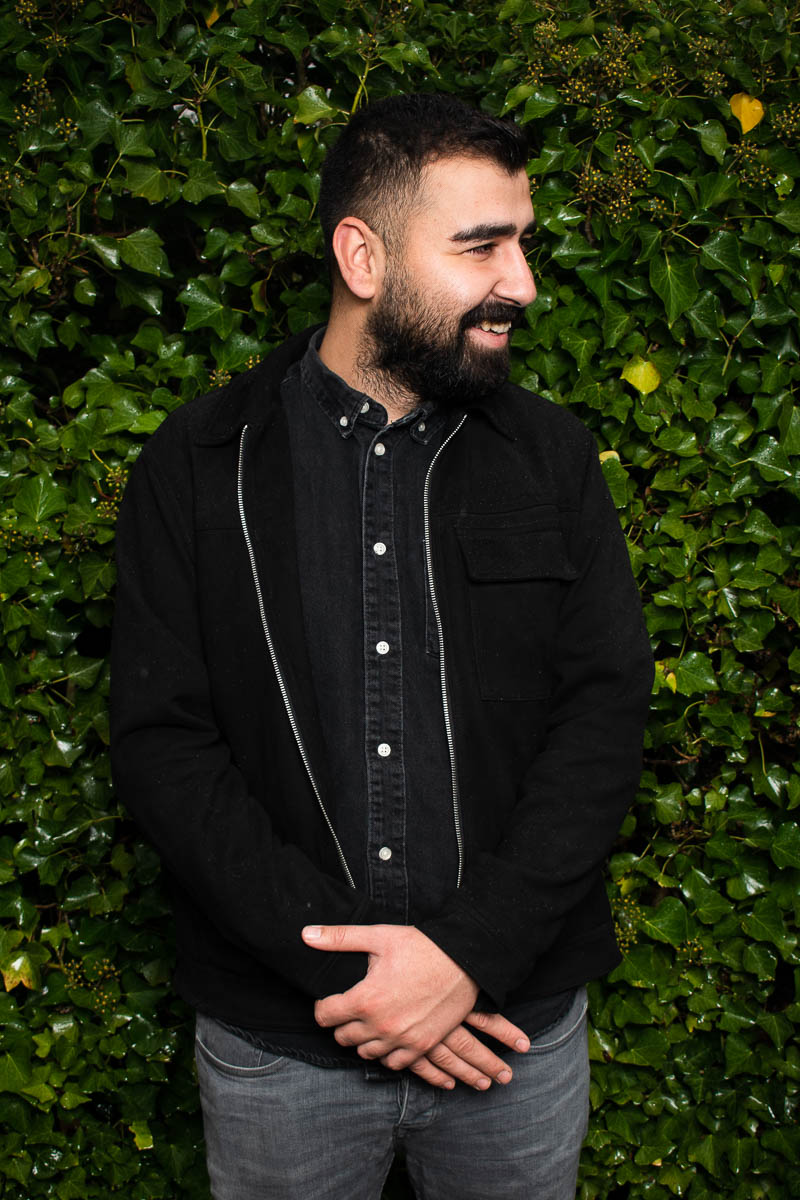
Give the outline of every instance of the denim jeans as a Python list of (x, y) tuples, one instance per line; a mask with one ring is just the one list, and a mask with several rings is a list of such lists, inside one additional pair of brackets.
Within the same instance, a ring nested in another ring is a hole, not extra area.
[(405, 1152), (408, 1172), (418, 1198), (427, 1200), (574, 1200), (579, 1155), (588, 1120), (589, 1067), (586, 1040), (586, 993), (580, 988), (568, 1012), (553, 1026), (536, 1037), (528, 1054), (507, 1053), (515, 1076), (507, 1086), (493, 1084), (487, 1092), (478, 1092), (460, 1083), (451, 1091), (434, 1088), (407, 1071), (387, 1080), (368, 1068), (322, 1068), (259, 1050), (201, 1014), (197, 1019), (196, 1054), (210, 1179), (215, 1200), (378, 1200), (397, 1147)]

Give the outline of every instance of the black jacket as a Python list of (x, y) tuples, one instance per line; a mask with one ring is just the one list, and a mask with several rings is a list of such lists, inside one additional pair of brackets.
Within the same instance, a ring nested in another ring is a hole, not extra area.
[[(145, 447), (129, 481), (118, 527), (118, 594), (112, 665), (112, 761), (117, 792), (159, 850), (173, 885), (178, 945), (177, 987), (199, 1009), (240, 1025), (272, 1030), (313, 1028), (313, 999), (351, 987), (364, 974), (364, 956), (313, 951), (299, 939), (305, 923), (377, 923), (386, 918), (369, 898), (350, 886), (336, 839), (337, 808), (348, 800), (329, 791), (303, 630), (293, 529), (292, 466), (279, 391), (286, 369), (305, 350), (306, 334), (294, 338), (256, 369), (172, 414)], [(494, 1007), (559, 991), (602, 973), (619, 961), (600, 869), (636, 786), (653, 664), (618, 519), (605, 487), (593, 438), (570, 413), (510, 384), (470, 412), (431, 468), (429, 500), (432, 602), (442, 622), (447, 702), (457, 777), (456, 818), (463, 847), (463, 877), (440, 912), (420, 927), (476, 980)]]

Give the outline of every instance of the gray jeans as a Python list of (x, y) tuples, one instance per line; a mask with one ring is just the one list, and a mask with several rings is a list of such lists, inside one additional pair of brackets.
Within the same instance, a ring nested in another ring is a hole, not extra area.
[(378, 1200), (397, 1146), (405, 1150), (409, 1175), (420, 1200), (574, 1200), (579, 1155), (588, 1120), (589, 1068), (586, 1039), (586, 993), (580, 988), (570, 1009), (560, 1021), (537, 1037), (527, 1055), (507, 1052), (515, 1076), (507, 1086), (494, 1084), (483, 1094), (459, 1083), (451, 1092), (433, 1088), (406, 1071), (389, 1080), (368, 1079), (360, 1068), (327, 1069), (263, 1052), (202, 1015), (197, 1018), (196, 1053), (210, 1178), (214, 1200)]

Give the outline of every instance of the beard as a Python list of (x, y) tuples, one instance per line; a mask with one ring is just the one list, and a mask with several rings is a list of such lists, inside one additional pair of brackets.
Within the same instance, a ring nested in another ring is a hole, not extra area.
[(432, 403), (449, 410), (467, 407), (496, 390), (507, 379), (510, 365), (508, 344), (495, 348), (475, 345), (467, 336), (467, 331), (485, 321), (496, 323), (510, 322), (512, 330), (522, 322), (524, 309), (495, 301), (485, 301), (455, 321), (433, 300), (424, 299), (403, 270), (396, 270), (391, 276), (387, 275), (382, 295), (366, 320), (364, 341), (360, 349), (359, 367), (365, 377), (375, 379), (376, 389), (405, 396), (409, 393), (423, 404)]

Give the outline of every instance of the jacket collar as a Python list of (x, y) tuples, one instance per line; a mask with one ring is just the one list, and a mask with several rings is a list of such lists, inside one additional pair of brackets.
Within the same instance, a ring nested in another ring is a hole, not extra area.
[(294, 335), (272, 352), (264, 363), (236, 377), (223, 388), (209, 394), (206, 412), (194, 435), (195, 442), (200, 445), (221, 445), (238, 436), (244, 426), (262, 427), (272, 423), (280, 409), (280, 386), (291, 366), (303, 356), (312, 334), (322, 326), (316, 325)]

